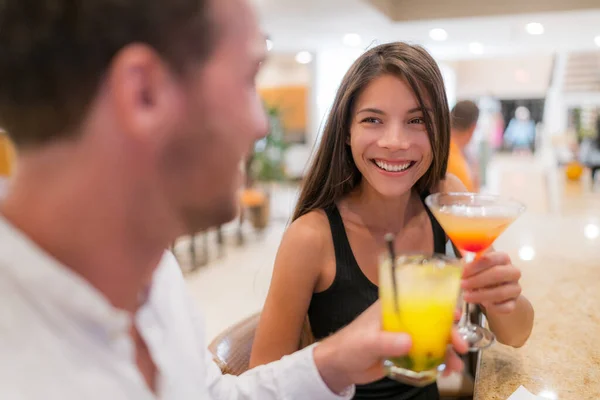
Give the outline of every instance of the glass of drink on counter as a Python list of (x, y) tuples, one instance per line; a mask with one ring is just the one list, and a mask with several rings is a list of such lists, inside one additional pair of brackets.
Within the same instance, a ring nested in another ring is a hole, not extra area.
[(407, 356), (385, 359), (384, 367), (389, 378), (414, 386), (424, 386), (435, 382), (440, 371), (444, 368), (443, 364), (450, 341), (457, 301), (459, 296), (462, 267), (461, 261), (440, 255), (430, 255), (416, 254), (390, 257), (390, 253), (386, 252), (381, 257), (379, 265), (379, 292), (383, 314), (382, 318), (383, 330), (391, 332), (404, 332), (412, 337), (412, 346)]

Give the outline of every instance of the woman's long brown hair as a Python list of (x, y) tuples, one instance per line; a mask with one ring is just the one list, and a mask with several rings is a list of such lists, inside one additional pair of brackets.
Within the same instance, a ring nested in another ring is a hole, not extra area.
[(432, 108), (432, 113), (424, 112), (424, 118), (433, 154), (432, 165), (417, 183), (418, 191), (429, 190), (444, 178), (447, 167), (450, 138), (450, 122), (449, 109), (442, 75), (436, 61), (421, 47), (399, 42), (395, 42), (373, 47), (356, 60), (344, 77), (336, 95), (333, 106), (327, 120), (320, 144), (307, 173), (293, 217), (293, 221), (313, 210), (328, 208), (355, 189), (361, 180), (362, 176), (354, 162), (348, 142), (352, 113), (356, 99), (368, 84), (377, 77), (387, 74), (394, 75), (405, 81), (413, 91), (422, 109)]

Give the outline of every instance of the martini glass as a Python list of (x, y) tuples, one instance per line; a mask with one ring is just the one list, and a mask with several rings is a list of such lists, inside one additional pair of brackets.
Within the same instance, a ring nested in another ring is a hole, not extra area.
[[(525, 209), (524, 205), (512, 199), (498, 196), (473, 193), (437, 193), (427, 197), (425, 202), (447, 234), (449, 238), (461, 253), (465, 262), (469, 263), (481, 256), (510, 224), (515, 221)], [(476, 351), (487, 348), (495, 342), (495, 335), (490, 331), (470, 321), (471, 305), (467, 302), (458, 327), (459, 332), (468, 344), (470, 351)]]

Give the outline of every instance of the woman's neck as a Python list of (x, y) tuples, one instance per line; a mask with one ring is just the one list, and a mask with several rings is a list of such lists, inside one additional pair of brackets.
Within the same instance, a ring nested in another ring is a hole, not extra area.
[(377, 192), (367, 183), (363, 181), (359, 187), (345, 199), (343, 206), (350, 215), (358, 220), (370, 230), (376, 233), (396, 233), (400, 232), (415, 213), (415, 209), (412, 205), (417, 194), (412, 190), (410, 190), (398, 197), (386, 197)]

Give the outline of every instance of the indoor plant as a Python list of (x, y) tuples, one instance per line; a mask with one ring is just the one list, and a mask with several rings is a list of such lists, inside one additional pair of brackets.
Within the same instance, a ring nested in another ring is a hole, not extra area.
[(247, 189), (255, 200), (261, 193), (264, 197), (264, 201), (248, 205), (250, 213), (250, 220), (255, 228), (261, 230), (267, 226), (269, 218), (270, 201), (272, 184), (286, 180), (285, 167), (285, 152), (288, 147), (284, 137), (285, 135), (281, 117), (281, 110), (276, 106), (265, 105), (266, 112), (269, 120), (270, 129), (266, 137), (260, 140), (255, 144), (253, 153), (250, 157), (247, 164), (248, 176)]

